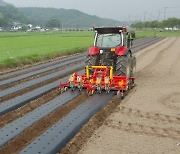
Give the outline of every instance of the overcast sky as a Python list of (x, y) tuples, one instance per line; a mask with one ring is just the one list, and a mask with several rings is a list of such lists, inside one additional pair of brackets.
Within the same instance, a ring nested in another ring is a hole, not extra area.
[(162, 19), (164, 18), (165, 7), (167, 7), (165, 16), (168, 17), (176, 17), (180, 18), (180, 0), (5, 0), (3, 1), (13, 4), (18, 7), (50, 7), (59, 8), (72, 9), (76, 9), (92, 15), (96, 15), (101, 17), (114, 19), (122, 21), (127, 20), (125, 21), (143, 20), (141, 21), (148, 20), (154, 20), (159, 18)]

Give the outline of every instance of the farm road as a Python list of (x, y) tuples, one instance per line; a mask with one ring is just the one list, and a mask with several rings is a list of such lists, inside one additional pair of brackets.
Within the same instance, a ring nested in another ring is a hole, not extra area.
[(136, 53), (137, 59), (137, 77), (136, 82), (137, 86), (132, 91), (119, 105), (114, 113), (109, 116), (101, 127), (94, 132), (94, 134), (83, 148), (79, 152), (79, 154), (117, 154), (138, 153), (142, 154), (151, 153), (158, 154), (162, 153), (167, 154), (180, 154), (180, 50), (179, 46), (180, 42), (180, 38), (167, 38), (164, 40), (142, 50)]

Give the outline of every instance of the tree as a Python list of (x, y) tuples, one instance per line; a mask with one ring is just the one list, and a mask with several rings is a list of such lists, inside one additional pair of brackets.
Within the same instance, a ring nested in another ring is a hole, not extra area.
[(9, 24), (8, 20), (4, 18), (0, 18), (0, 27), (7, 27)]
[(56, 19), (52, 19), (48, 21), (47, 20), (46, 26), (49, 28), (60, 28), (61, 26), (60, 21)]
[(160, 26), (158, 21), (153, 21), (151, 22), (150, 23), (150, 28), (159, 28), (159, 26)]
[(139, 29), (146, 28), (167, 28), (165, 27), (170, 28), (172, 28), (177, 27), (175, 28), (180, 28), (180, 19), (178, 18), (169, 18), (166, 20), (164, 20), (160, 22), (159, 21), (143, 22), (137, 22), (137, 23), (130, 25), (134, 28), (141, 28)]
[(168, 18), (168, 19), (163, 21), (163, 26), (166, 27), (171, 28), (176, 27), (180, 27), (179, 23), (180, 19), (174, 18)]

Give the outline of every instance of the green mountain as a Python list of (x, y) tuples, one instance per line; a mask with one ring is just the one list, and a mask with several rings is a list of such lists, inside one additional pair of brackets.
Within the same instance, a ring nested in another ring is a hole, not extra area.
[(40, 25), (40, 26), (53, 28), (53, 27), (74, 28), (89, 28), (95, 26), (116, 26), (123, 25), (118, 21), (110, 19), (102, 18), (99, 17), (94, 15), (90, 15), (74, 9), (65, 9), (45, 8), (38, 8), (32, 7), (18, 8), (14, 6), (11, 4), (7, 3), (2, 0), (0, 0), (0, 27), (5, 27), (3, 28), (11, 27), (12, 23), (14, 22), (18, 23), (27, 24)]
[(0, 6), (4, 6), (9, 5), (11, 4), (5, 2), (2, 0), (0, 0)]
[(19, 8), (19, 9), (29, 20), (33, 21), (34, 24), (45, 26), (49, 20), (54, 19), (60, 22), (61, 26), (68, 28), (80, 28), (96, 26), (114, 26), (121, 25), (121, 23), (115, 20), (97, 17), (98, 16), (89, 15), (80, 11), (72, 9), (64, 9), (46, 8), (38, 8), (30, 7), (26, 8)]
[(6, 28), (11, 26), (12, 22), (14, 22), (27, 23), (28, 21), (26, 17), (15, 7), (12, 5), (5, 2), (1, 0), (0, 1), (0, 27), (6, 27)]

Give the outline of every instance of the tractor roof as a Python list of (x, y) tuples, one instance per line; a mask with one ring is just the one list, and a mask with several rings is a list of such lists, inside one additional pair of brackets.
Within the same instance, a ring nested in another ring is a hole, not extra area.
[(125, 27), (98, 27), (93, 29), (96, 31), (97, 31), (97, 33), (101, 34), (114, 33), (119, 33), (120, 31), (127, 32), (127, 28)]

